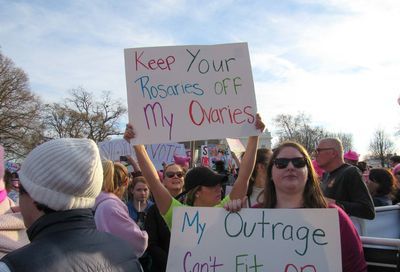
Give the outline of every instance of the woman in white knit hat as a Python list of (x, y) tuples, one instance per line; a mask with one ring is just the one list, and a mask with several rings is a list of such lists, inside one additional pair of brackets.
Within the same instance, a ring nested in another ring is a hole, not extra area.
[(20, 208), (27, 230), (28, 236), (31, 242), (25, 246), (9, 253), (0, 260), (0, 271), (36, 272), (93, 271), (142, 271), (139, 261), (132, 251), (129, 243), (108, 233), (97, 231), (93, 216), (92, 207), (101, 190), (103, 178), (103, 172), (98, 147), (94, 141), (87, 139), (80, 139), (64, 138), (52, 140), (38, 146), (30, 152), (25, 159), (19, 172), (20, 184)]

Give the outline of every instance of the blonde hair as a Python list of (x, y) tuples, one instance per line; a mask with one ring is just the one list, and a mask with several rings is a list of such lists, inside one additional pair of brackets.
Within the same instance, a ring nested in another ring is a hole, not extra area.
[(126, 167), (120, 163), (116, 162), (115, 163), (109, 160), (105, 160), (107, 161), (103, 161), (103, 182), (102, 191), (114, 194), (120, 198), (122, 197), (125, 191), (126, 187), (126, 180), (128, 177), (128, 171)]

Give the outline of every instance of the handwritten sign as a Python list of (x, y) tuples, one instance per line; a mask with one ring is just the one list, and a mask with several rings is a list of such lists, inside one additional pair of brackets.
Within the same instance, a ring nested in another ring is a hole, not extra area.
[(231, 151), (238, 155), (238, 156), (243, 152), (245, 151), (245, 148), (241, 141), (239, 139), (227, 138), (226, 140)]
[(341, 252), (337, 209), (244, 209), (239, 213), (229, 213), (220, 208), (181, 207), (174, 210), (172, 230), (167, 269), (168, 272), (183, 271), (209, 271), (218, 272), (222, 271), (253, 272), (269, 271), (280, 272), (334, 272), (341, 271)]
[(162, 163), (164, 162), (167, 164), (172, 163), (174, 160), (173, 156), (175, 155), (179, 155), (185, 157), (186, 157), (186, 152), (185, 148), (183, 144), (174, 143), (171, 143), (167, 144), (158, 144), (146, 145), (146, 149), (148, 154), (156, 169), (159, 170), (163, 169)]
[(134, 124), (136, 131), (136, 138), (131, 142), (145, 144), (176, 142), (194, 140), (214, 139), (230, 137), (239, 137), (259, 134), (254, 126), (257, 109), (249, 55), (247, 43), (200, 46), (178, 46), (125, 49), (125, 60), (129, 121)]
[(100, 142), (98, 144), (100, 155), (102, 160), (107, 160), (118, 161), (120, 160), (120, 156), (126, 156), (128, 155), (132, 157), (135, 157), (135, 153), (134, 153), (133, 149), (127, 141), (123, 139), (117, 139), (113, 140)]

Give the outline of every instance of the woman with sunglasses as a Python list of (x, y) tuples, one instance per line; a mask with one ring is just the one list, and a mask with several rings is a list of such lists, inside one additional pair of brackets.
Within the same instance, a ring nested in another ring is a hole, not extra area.
[[(258, 136), (250, 136), (248, 142), (244, 157), (243, 157), (238, 177), (229, 195), (221, 201), (222, 184), (226, 181), (226, 176), (220, 175), (206, 167), (196, 167), (187, 172), (185, 179), (185, 193), (186, 195), (184, 203), (182, 203), (173, 198), (165, 187), (161, 183), (156, 170), (149, 157), (143, 145), (135, 145), (134, 148), (142, 172), (149, 184), (155, 200), (160, 211), (169, 228), (172, 226), (172, 215), (174, 207), (187, 205), (191, 206), (210, 207), (216, 206), (221, 207), (231, 200), (236, 200), (241, 201), (246, 195), (248, 183), (251, 174), (255, 163), (255, 156), (258, 143)], [(125, 139), (132, 139), (134, 136), (133, 126), (128, 125), (124, 135)], [(255, 126), (258, 130), (263, 131), (265, 127), (264, 123), (261, 121), (261, 117), (257, 114)]]
[(267, 167), (267, 175), (264, 198), (264, 202), (258, 206), (261, 208), (283, 208), (287, 209), (306, 208), (335, 208), (338, 210), (341, 239), (341, 244), (342, 266), (343, 272), (354, 272), (367, 271), (366, 263), (364, 258), (362, 245), (357, 232), (352, 222), (346, 213), (340, 208), (333, 204), (327, 205), (320, 188), (319, 183), (310, 158), (304, 147), (297, 143), (293, 142), (284, 142), (275, 149), (272, 155), (271, 160)]
[[(145, 223), (145, 229), (149, 236), (147, 253), (148, 253), (152, 260), (151, 271), (159, 272), (166, 271), (167, 261), (171, 234), (169, 229), (161, 215), (157, 205), (153, 205), (148, 211)], [(185, 169), (180, 165), (176, 163), (172, 163), (165, 166), (163, 171), (162, 182), (164, 186), (168, 191), (172, 197), (175, 197), (182, 193), (184, 182)]]

